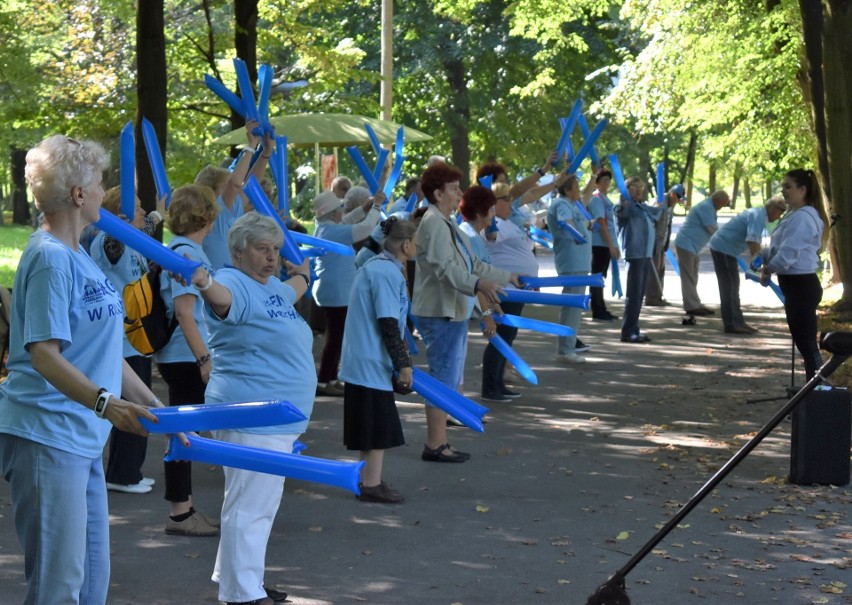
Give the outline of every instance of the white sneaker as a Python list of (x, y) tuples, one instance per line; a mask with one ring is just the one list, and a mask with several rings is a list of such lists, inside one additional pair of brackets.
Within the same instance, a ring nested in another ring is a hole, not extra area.
[(139, 484), (149, 486), (153, 486), (156, 482), (156, 480), (152, 478), (144, 477), (139, 481)]
[(556, 356), (556, 362), (564, 364), (576, 364), (585, 363), (586, 359), (582, 357), (575, 353), (571, 353), (567, 354), (560, 354)]
[(106, 482), (107, 490), (125, 493), (142, 494), (152, 491), (152, 485), (145, 485), (141, 483), (131, 484), (119, 484)]

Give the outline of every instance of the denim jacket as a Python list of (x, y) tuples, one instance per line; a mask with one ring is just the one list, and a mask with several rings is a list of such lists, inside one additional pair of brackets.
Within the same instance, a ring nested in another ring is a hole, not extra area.
[(652, 206), (630, 200), (626, 200), (622, 196), (620, 204), (616, 208), (616, 215), (625, 259), (640, 258), (648, 258), (652, 256), (655, 238), (655, 223), (663, 208), (659, 206)]

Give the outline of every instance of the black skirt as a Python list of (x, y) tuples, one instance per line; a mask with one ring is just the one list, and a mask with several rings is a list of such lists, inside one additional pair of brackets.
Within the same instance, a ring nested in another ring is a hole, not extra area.
[(348, 450), (366, 451), (377, 449), (387, 449), (404, 444), (404, 437), (393, 391), (382, 391), (346, 382), (344, 393), (344, 444)]

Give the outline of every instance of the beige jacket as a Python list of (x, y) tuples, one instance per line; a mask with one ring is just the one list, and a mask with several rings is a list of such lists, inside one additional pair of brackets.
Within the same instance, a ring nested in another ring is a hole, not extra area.
[[(427, 317), (446, 317), (458, 322), (468, 318), (469, 297), (473, 296), (475, 287), (479, 278), (505, 284), (509, 282), (511, 274), (481, 261), (473, 255), (469, 239), (452, 220), (445, 218), (435, 206), (430, 205), (421, 222), (417, 232), (416, 270), (412, 304), (412, 314)], [(468, 271), (468, 256), (473, 260), (473, 272)], [(465, 246), (466, 252), (459, 246)]]

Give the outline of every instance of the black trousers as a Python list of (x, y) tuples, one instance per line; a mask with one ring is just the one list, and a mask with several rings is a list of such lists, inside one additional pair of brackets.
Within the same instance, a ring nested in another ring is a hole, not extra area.
[(798, 275), (778, 275), (779, 285), (785, 298), (785, 313), (789, 329), (795, 345), (803, 357), (805, 368), (806, 378), (810, 379), (816, 374), (816, 370), (823, 364), (817, 341), (817, 321), (816, 310), (822, 298), (823, 290), (815, 273)]
[[(143, 477), (141, 469), (146, 456), (148, 441), (147, 437), (123, 431), (113, 427), (110, 434), (109, 453), (105, 474), (106, 482), (127, 485), (133, 485), (139, 483)], [(150, 358), (139, 355), (125, 358), (128, 364), (150, 389), (151, 385), (152, 363)]]
[[(606, 279), (611, 261), (611, 256), (609, 248), (605, 246), (593, 246), (592, 250), (591, 273), (601, 273)], [(589, 288), (591, 299), (590, 304), (593, 317), (603, 315), (608, 311), (604, 299), (604, 295), (603, 288), (591, 287)]]
[(342, 350), (342, 343), (348, 307), (321, 307), (324, 312), (326, 320), (325, 341), (321, 356), (320, 365), (318, 372), (318, 382), (325, 383), (337, 380)]
[[(169, 393), (169, 406), (173, 406), (193, 404), (203, 404), (206, 386), (202, 379), (200, 370), (195, 362), (182, 362), (178, 363), (162, 363), (157, 365), (162, 377), (167, 384)], [(191, 461), (175, 461), (173, 462), (164, 462), (165, 478), (165, 491), (164, 498), (171, 502), (186, 502), (192, 494)]]
[[(504, 379), (506, 359), (494, 346), (489, 343), (483, 353), (482, 386), (482, 396), (498, 395), (506, 390)], [(496, 333), (501, 337), (511, 346), (518, 332), (518, 329), (504, 324), (497, 324)], [(513, 315), (520, 315), (525, 303), (502, 302), (500, 306), (505, 313)]]

